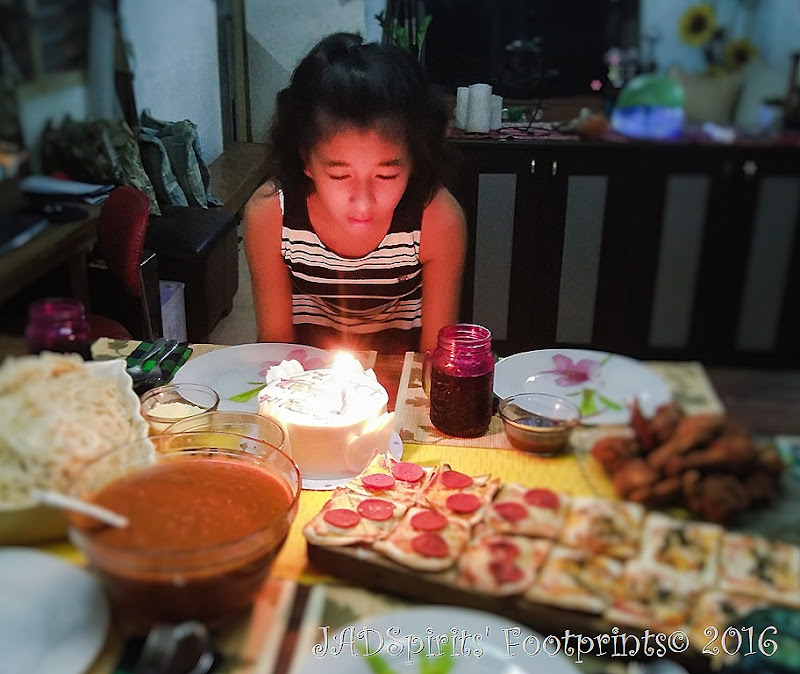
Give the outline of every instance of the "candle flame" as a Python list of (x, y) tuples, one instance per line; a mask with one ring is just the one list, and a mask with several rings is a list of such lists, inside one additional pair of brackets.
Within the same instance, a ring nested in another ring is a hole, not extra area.
[(340, 351), (335, 354), (331, 369), (337, 372), (343, 373), (355, 371), (356, 372), (363, 372), (363, 368), (359, 362), (352, 353), (345, 351)]

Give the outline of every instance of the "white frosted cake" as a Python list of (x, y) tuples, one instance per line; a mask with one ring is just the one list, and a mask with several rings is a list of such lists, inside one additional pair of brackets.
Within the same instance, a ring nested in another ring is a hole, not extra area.
[(356, 475), (365, 467), (374, 450), (386, 451), (393, 428), (394, 414), (387, 414), (388, 394), (377, 380), (372, 370), (364, 370), (358, 361), (352, 358), (339, 360), (330, 368), (305, 371), (298, 361), (285, 361), (269, 370), (266, 380), (267, 386), (259, 393), (259, 413), (276, 419), (284, 425), (288, 433), (292, 458), (296, 461), (304, 478), (317, 479), (339, 479)]

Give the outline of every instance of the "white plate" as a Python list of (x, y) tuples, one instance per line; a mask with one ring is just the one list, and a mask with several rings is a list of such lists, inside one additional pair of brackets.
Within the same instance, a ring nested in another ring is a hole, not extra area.
[(2, 659), (1, 671), (11, 674), (82, 674), (92, 663), (103, 647), (109, 626), (110, 613), (107, 599), (100, 585), (87, 571), (47, 553), (24, 548), (0, 548), (0, 651)]
[[(309, 490), (322, 490), (327, 491), (346, 484), (351, 481), (354, 477), (347, 477), (339, 479), (316, 479), (303, 477), (302, 482), (302, 489)], [(390, 437), (388, 450), (390, 455), (398, 461), (402, 459), (404, 448), (403, 442), (397, 432), (393, 431)]]
[[(391, 612), (351, 626), (350, 634), (356, 635), (356, 644), (364, 645), (364, 637), (369, 636), (370, 652), (377, 651), (392, 671), (417, 674), (423, 654), (409, 655), (410, 637), (419, 637), (425, 641), (429, 635), (447, 637), (459, 656), (449, 674), (525, 674), (529, 672), (545, 672), (549, 674), (575, 674), (580, 671), (564, 654), (548, 655), (540, 649), (536, 655), (526, 653), (522, 646), (528, 638), (528, 652), (532, 654), (536, 638), (541, 645), (544, 637), (513, 621), (490, 613), (457, 607), (443, 606), (423, 606)], [(323, 653), (321, 648), (305, 658), (294, 674), (368, 674), (372, 671), (364, 662), (364, 657), (360, 655), (352, 656), (349, 644), (334, 654), (333, 646), (342, 646), (340, 637), (348, 627), (329, 631), (327, 650)], [(388, 653), (390, 643), (395, 649), (392, 654)], [(378, 650), (382, 638), (383, 646)]]
[[(219, 410), (258, 412), (258, 391), (265, 386), (265, 377), (269, 368), (286, 360), (294, 359), (298, 361), (307, 369), (315, 369), (329, 365), (333, 360), (333, 354), (318, 348), (303, 345), (276, 343), (258, 343), (234, 346), (215, 350), (191, 359), (178, 370), (172, 381), (204, 384), (215, 390), (220, 397)], [(229, 398), (249, 392), (253, 393), (246, 402), (237, 402)]]
[(669, 387), (659, 376), (638, 361), (625, 356), (598, 351), (575, 349), (549, 349), (516, 354), (500, 360), (495, 366), (494, 392), (501, 399), (517, 393), (538, 392), (561, 396), (575, 403), (582, 411), (582, 423), (589, 425), (610, 424), (627, 424), (630, 420), (630, 406), (636, 398), (644, 415), (651, 416), (659, 406), (670, 401), (672, 397)]

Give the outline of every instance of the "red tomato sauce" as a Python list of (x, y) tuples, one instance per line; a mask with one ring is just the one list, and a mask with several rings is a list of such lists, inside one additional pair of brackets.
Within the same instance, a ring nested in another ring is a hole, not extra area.
[(74, 517), (72, 522), (88, 540), (85, 550), (92, 566), (99, 572), (128, 629), (143, 631), (156, 622), (196, 619), (215, 626), (247, 609), (263, 584), (272, 563), (286, 537), (297, 508), (291, 489), (280, 477), (245, 461), (203, 456), (175, 456), (112, 481), (95, 494), (94, 501), (130, 518), (127, 528), (101, 526), (81, 527)]
[(109, 546), (158, 551), (195, 549), (234, 541), (267, 527), (285, 513), (292, 499), (288, 486), (263, 469), (238, 461), (210, 458), (177, 458), (164, 461), (113, 481), (95, 495), (93, 501), (129, 518), (129, 525), (124, 528), (105, 527), (95, 534), (95, 540)]

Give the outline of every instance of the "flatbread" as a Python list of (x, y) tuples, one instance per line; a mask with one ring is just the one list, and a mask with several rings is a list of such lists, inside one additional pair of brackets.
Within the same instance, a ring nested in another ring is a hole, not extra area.
[(470, 536), (470, 528), (462, 522), (445, 516), (434, 509), (415, 506), (408, 509), (402, 520), (386, 539), (375, 541), (373, 548), (387, 557), (407, 567), (422, 571), (443, 571), (455, 565)]
[(644, 507), (635, 503), (624, 501), (614, 501), (597, 497), (578, 497), (573, 500), (560, 535), (560, 542), (570, 546), (585, 549), (598, 554), (603, 554), (622, 559), (629, 559), (638, 553), (640, 532), (645, 512)]
[(378, 497), (369, 496), (355, 493), (343, 487), (333, 490), (331, 497), (319, 512), (304, 527), (303, 532), (308, 541), (316, 545), (330, 547), (373, 543), (379, 539), (387, 537), (400, 521), (407, 510), (409, 506)]
[(556, 544), (545, 561), (535, 582), (529, 588), (525, 596), (530, 600), (567, 609), (572, 609), (595, 614), (601, 614), (612, 604), (617, 583), (623, 571), (623, 562), (609, 556), (599, 555), (587, 550), (572, 548)]
[(724, 591), (744, 594), (767, 601), (794, 608), (800, 608), (800, 547), (783, 542), (741, 533), (728, 532), (722, 537), (721, 552), (722, 566), (719, 586)]
[(705, 585), (712, 585), (717, 578), (719, 566), (719, 551), (724, 529), (719, 525), (703, 522), (681, 520), (656, 512), (651, 512), (646, 516), (641, 537), (641, 558), (646, 563), (653, 564), (694, 576)]
[(570, 496), (564, 494), (560, 494), (548, 489), (532, 488), (513, 483), (507, 483), (501, 487), (491, 505), (487, 508), (484, 520), (489, 527), (498, 532), (556, 539), (561, 531), (571, 502)]
[(509, 596), (523, 593), (533, 582), (542, 564), (553, 546), (551, 540), (499, 534), (489, 531), (472, 538), (458, 560), (459, 575), (457, 581), (460, 585), (495, 596)]

